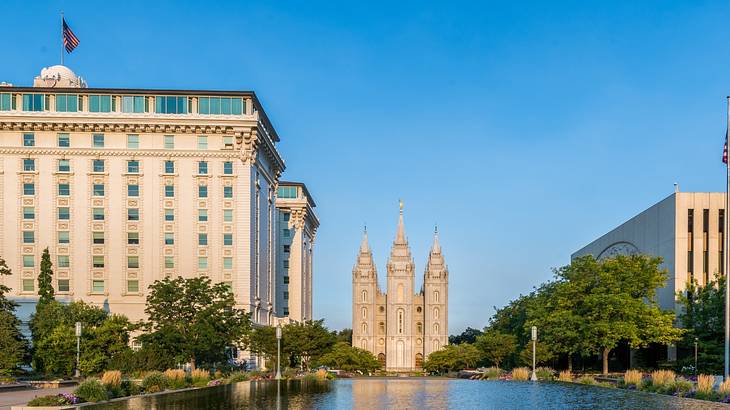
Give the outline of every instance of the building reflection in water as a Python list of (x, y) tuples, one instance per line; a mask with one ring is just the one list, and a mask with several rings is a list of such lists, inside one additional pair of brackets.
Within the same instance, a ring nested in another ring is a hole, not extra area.
[(388, 379), (352, 379), (351, 384), (352, 391), (351, 396), (352, 408), (367, 410), (387, 408), (400, 409), (416, 408), (423, 409), (442, 409), (447, 407), (448, 387), (448, 380), (442, 380), (398, 379), (390, 378)]

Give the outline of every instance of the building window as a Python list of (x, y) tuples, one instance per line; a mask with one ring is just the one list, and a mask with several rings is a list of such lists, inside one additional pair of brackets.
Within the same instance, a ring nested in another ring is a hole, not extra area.
[(207, 136), (198, 136), (197, 139), (197, 149), (200, 150), (207, 150), (208, 148), (208, 140)]
[(34, 220), (35, 218), (35, 208), (33, 207), (23, 207), (23, 219), (26, 220)]
[(127, 220), (130, 221), (139, 221), (139, 209), (137, 208), (128, 208), (127, 211)]
[(49, 105), (49, 101), (47, 101), (47, 96), (44, 94), (22, 94), (22, 107), (23, 111), (32, 111), (36, 112), (41, 111), (45, 111), (47, 106)]
[(277, 196), (280, 198), (286, 198), (291, 199), (296, 198), (298, 197), (297, 192), (297, 187), (295, 186), (280, 186), (278, 189)]
[(133, 184), (131, 184), (127, 186), (127, 196), (130, 197), (139, 197), (139, 185)]
[(103, 197), (105, 194), (105, 185), (103, 184), (93, 184), (93, 191), (92, 195), (96, 197)]
[(232, 257), (224, 257), (223, 260), (223, 268), (228, 270), (232, 269), (233, 259)]
[(688, 239), (687, 262), (687, 267), (689, 275), (690, 280), (694, 280), (693, 258), (694, 244), (693, 226), (694, 224), (694, 209), (688, 209)]
[(233, 218), (233, 211), (230, 209), (224, 209), (223, 212), (223, 218), (224, 222), (232, 222)]
[(198, 164), (198, 174), (204, 175), (208, 174), (208, 163), (205, 161), (199, 161)]
[(92, 139), (94, 148), (104, 148), (105, 144), (104, 134), (93, 134)]
[(283, 213), (283, 220), (284, 222), (288, 222), (290, 219), (290, 215), (291, 217), (290, 213), (286, 212), (288, 213)]
[(80, 98), (78, 95), (68, 94), (56, 94), (56, 112), (78, 112)]
[(35, 160), (33, 159), (23, 159), (23, 171), (26, 172), (31, 172), (35, 171)]
[(23, 243), (28, 244), (32, 244), (35, 242), (34, 237), (34, 231), (23, 231), (22, 235), (23, 237)]
[(290, 264), (289, 265), (289, 260), (287, 259), (285, 259), (281, 262), (283, 262), (283, 268), (284, 268), (288, 269)]
[(174, 221), (174, 209), (164, 209), (164, 217), (165, 221)]
[(58, 195), (61, 196), (70, 196), (70, 185), (66, 183), (64, 184), (58, 184)]
[(223, 245), (226, 246), (232, 246), (233, 244), (233, 235), (230, 233), (224, 233), (223, 236)]
[(709, 209), (703, 209), (703, 248), (703, 268), (704, 284), (708, 284), (710, 282), (709, 269)]
[(165, 188), (165, 197), (170, 198), (174, 197), (175, 193), (174, 186), (172, 185), (166, 185)]
[(245, 103), (242, 98), (232, 97), (198, 97), (198, 113), (205, 115), (242, 115), (244, 109)]
[(127, 149), (138, 149), (139, 147), (139, 136), (137, 135), (129, 134), (131, 135), (127, 135)]
[(34, 256), (32, 255), (23, 255), (22, 259), (23, 261), (23, 267), (30, 268), (34, 267)]
[(22, 284), (24, 293), (25, 292), (30, 292), (34, 291), (34, 280), (32, 279), (23, 279)]
[(290, 299), (289, 298), (289, 293), (288, 291), (284, 291), (283, 294), (283, 298), (286, 300)]
[(725, 217), (725, 210), (720, 208), (719, 212), (718, 227), (719, 232), (718, 239), (719, 259), (718, 263), (720, 275), (724, 275), (724, 260), (725, 262), (724, 255)]
[(110, 95), (89, 95), (89, 112), (103, 112), (105, 113), (115, 111), (115, 99)]
[(227, 161), (223, 163), (223, 174), (226, 175), (232, 175), (233, 173), (233, 163), (229, 161)]
[(139, 245), (139, 233), (137, 232), (127, 232), (127, 244), (130, 245)]
[(105, 170), (105, 161), (101, 159), (95, 159), (97, 160), (92, 160), (92, 166), (93, 172), (99, 173), (103, 173)]
[(379, 322), (379, 332), (380, 334), (384, 334), (385, 332), (385, 326), (384, 322)]
[(127, 280), (127, 292), (130, 293), (138, 293), (139, 291), (139, 281), (137, 280)]
[(175, 171), (174, 161), (165, 161), (164, 165), (166, 174), (173, 174)]
[(208, 258), (206, 257), (199, 257), (198, 260), (198, 269), (207, 269), (208, 267)]
[(70, 232), (68, 231), (58, 231), (58, 244), (69, 244), (70, 242)]
[(439, 291), (434, 291), (433, 294), (435, 303), (439, 303), (440, 301), (440, 296)]
[(27, 147), (31, 147), (35, 146), (35, 141), (34, 134), (32, 133), (24, 133), (23, 136), (23, 146)]
[(57, 257), (57, 261), (58, 267), (64, 268), (68, 268), (70, 265), (70, 257), (67, 255), (58, 255)]
[(130, 173), (135, 174), (139, 173), (139, 161), (135, 160), (128, 160), (127, 163), (127, 173)]
[(198, 194), (199, 198), (207, 198), (208, 194), (208, 189), (207, 185), (199, 185), (198, 188)]
[(198, 236), (198, 245), (203, 246), (209, 245), (208, 244), (208, 240), (207, 233), (199, 233)]
[(134, 269), (139, 268), (139, 257), (137, 256), (128, 256), (127, 259), (127, 268)]
[(174, 267), (174, 257), (172, 256), (165, 256), (164, 263), (165, 268), (168, 269), (173, 269)]
[(289, 311), (288, 307), (284, 307), (283, 311), (285, 316), (288, 316), (289, 315)]
[(397, 312), (397, 333), (399, 334), (403, 334), (404, 328), (404, 310), (402, 309), (398, 309)]
[(23, 186), (23, 195), (35, 195), (35, 188), (34, 183), (24, 183)]
[(170, 150), (175, 148), (175, 139), (174, 135), (165, 135), (164, 138), (164, 148)]
[(288, 253), (290, 253), (290, 245), (283, 245), (283, 252)]
[(93, 280), (92, 283), (92, 293), (104, 293), (104, 291), (105, 285), (104, 280)]
[(0, 111), (9, 111), (14, 110), (16, 109), (15, 104), (15, 99), (14, 99), (12, 94), (8, 93), (3, 93), (1, 94), (0, 95)]
[(104, 268), (105, 266), (105, 260), (104, 256), (100, 255), (96, 255), (98, 256), (92, 256), (92, 267), (95, 268)]
[(69, 279), (58, 279), (57, 283), (58, 291), (61, 292), (69, 292), (70, 290), (70, 283)]
[(143, 113), (147, 111), (146, 104), (146, 98), (143, 96), (122, 96), (122, 111), (126, 113)]
[(223, 141), (224, 149), (232, 149), (234, 145), (233, 142), (233, 136), (227, 135), (225, 136), (223, 136)]
[(69, 220), (70, 218), (70, 208), (68, 207), (58, 207), (57, 210), (58, 219), (61, 220)]
[(229, 186), (224, 186), (223, 188), (224, 198), (233, 198), (233, 187)]
[(199, 209), (198, 212), (198, 221), (201, 222), (207, 222), (208, 220), (208, 213), (207, 209)]
[(188, 111), (188, 98), (183, 96), (184, 97), (168, 96), (155, 96), (155, 112), (161, 114), (186, 114)]
[(284, 228), (283, 231), (283, 237), (285, 238), (289, 238), (291, 234), (290, 229), (286, 228)]
[(70, 172), (70, 160), (66, 159), (59, 159), (57, 165), (58, 172), (63, 172), (65, 173)]
[(433, 333), (437, 335), (439, 334), (439, 325), (438, 323), (434, 323), (433, 326)]
[(283, 277), (283, 283), (285, 284), (289, 284), (290, 279), (291, 278), (287, 275)]
[(367, 309), (366, 307), (362, 307), (361, 312), (362, 319), (366, 319), (367, 317)]
[(437, 320), (438, 318), (439, 320), (439, 310), (438, 308), (434, 308), (433, 311), (433, 319)]
[(174, 245), (174, 233), (169, 232), (165, 232), (167, 233), (164, 233), (164, 241), (165, 245)]
[(70, 147), (70, 138), (69, 134), (62, 133), (57, 135), (57, 141), (58, 147)]
[(421, 322), (417, 322), (416, 327), (417, 329), (417, 333), (420, 334), (423, 332), (422, 325), (422, 323)]
[(105, 219), (104, 208), (92, 208), (92, 219), (95, 221), (102, 221)]
[(98, 245), (104, 244), (105, 243), (104, 238), (104, 232), (92, 232), (92, 243)]

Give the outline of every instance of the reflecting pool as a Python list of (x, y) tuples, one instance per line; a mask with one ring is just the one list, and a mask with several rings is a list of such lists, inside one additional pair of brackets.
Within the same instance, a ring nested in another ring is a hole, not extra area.
[(645, 410), (662, 409), (730, 409), (728, 405), (618, 389), (613, 389), (565, 383), (545, 383), (418, 378), (373, 378), (369, 379), (347, 379), (328, 382), (273, 381), (257, 382), (247, 382), (174, 393), (138, 397), (128, 400), (83, 407), (84, 409), (129, 410), (164, 409), (182, 410), (203, 409), (246, 409), (250, 408), (277, 409), (419, 409), (637, 409)]

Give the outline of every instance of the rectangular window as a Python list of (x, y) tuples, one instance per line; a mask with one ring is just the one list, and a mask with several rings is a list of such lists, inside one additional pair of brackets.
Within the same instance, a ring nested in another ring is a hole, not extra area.
[(115, 102), (111, 95), (90, 95), (89, 98), (89, 112), (103, 112), (105, 113), (115, 111)]
[(198, 102), (198, 113), (205, 115), (242, 115), (245, 103), (241, 97), (199, 97)]
[(57, 212), (59, 221), (60, 220), (70, 220), (70, 208), (68, 207), (58, 207)]
[(8, 111), (13, 110), (15, 109), (14, 105), (14, 99), (12, 94), (8, 93), (1, 93), (0, 96), (0, 111)]
[(138, 245), (139, 243), (139, 233), (137, 232), (128, 232), (127, 235), (127, 241), (128, 245)]
[(105, 185), (103, 184), (93, 184), (93, 196), (98, 197), (103, 197), (105, 194)]
[(78, 112), (78, 103), (80, 98), (78, 95), (70, 94), (56, 94), (56, 112)]
[(105, 285), (104, 280), (100, 280), (94, 279), (96, 280), (92, 280), (92, 293), (104, 293), (105, 287)]
[(22, 107), (23, 111), (32, 111), (36, 112), (41, 111), (45, 111), (48, 104), (48, 102), (45, 94), (22, 94)]
[(167, 233), (164, 233), (164, 241), (165, 245), (174, 245), (174, 233), (169, 232), (165, 232)]
[(232, 175), (233, 173), (233, 163), (229, 161), (227, 161), (223, 163), (223, 171), (224, 175)]
[(173, 269), (174, 267), (174, 257), (170, 256), (165, 256), (164, 262), (166, 270), (167, 269)]
[(139, 257), (137, 256), (128, 256), (127, 259), (127, 267), (130, 268), (139, 268)]
[(26, 172), (31, 172), (35, 171), (35, 160), (33, 159), (29, 159), (25, 158), (27, 159), (23, 159), (23, 171)]
[(139, 185), (133, 184), (131, 184), (127, 186), (127, 196), (130, 197), (139, 197)]
[(161, 114), (186, 114), (188, 111), (188, 98), (183, 96), (184, 97), (168, 96), (155, 96), (155, 112)]
[(172, 161), (165, 161), (164, 165), (165, 169), (164, 172), (167, 174), (174, 174), (175, 170), (174, 162)]
[(23, 186), (23, 195), (35, 195), (35, 188), (34, 183), (24, 183)]
[(133, 174), (139, 173), (139, 161), (135, 160), (128, 160), (127, 163), (127, 173), (135, 173)]
[(95, 268), (104, 268), (105, 266), (105, 259), (103, 255), (95, 255), (97, 256), (92, 256), (92, 267)]
[(126, 113), (145, 113), (145, 96), (122, 96), (122, 111)]
[(174, 190), (174, 186), (172, 185), (166, 185), (165, 188), (165, 197), (172, 198), (170, 197), (174, 197), (175, 192)]
[(57, 283), (58, 291), (61, 292), (69, 292), (70, 290), (70, 280), (68, 279), (58, 279)]
[(139, 281), (137, 280), (127, 280), (127, 292), (130, 293), (138, 293), (139, 291)]
[(92, 232), (92, 243), (94, 244), (101, 245), (105, 243), (104, 236), (104, 232)]
[(284, 228), (283, 231), (283, 237), (285, 238), (289, 238), (290, 236), (290, 229), (286, 228)]
[(128, 221), (139, 221), (139, 209), (137, 208), (128, 208), (127, 211), (127, 217)]
[(223, 189), (224, 198), (233, 198), (233, 187), (229, 186), (224, 186)]
[(224, 257), (223, 260), (223, 268), (226, 269), (232, 269), (233, 267), (233, 258), (231, 257)]
[(92, 219), (95, 221), (102, 221), (105, 219), (104, 208), (93, 208), (92, 211)]
[(104, 148), (105, 144), (104, 134), (93, 134), (92, 138), (93, 142), (93, 147), (96, 148)]
[(205, 185), (202, 185), (198, 186), (198, 194), (199, 198), (207, 198), (208, 194), (208, 187)]
[(223, 218), (224, 222), (232, 222), (233, 220), (233, 210), (229, 209), (224, 209), (223, 212)]
[(223, 245), (226, 246), (232, 246), (233, 244), (233, 235), (230, 233), (227, 233), (223, 234)]
[(70, 257), (67, 255), (58, 255), (57, 258), (57, 263), (58, 267), (64, 268), (68, 268), (70, 265)]
[(164, 138), (164, 148), (170, 150), (175, 148), (175, 139), (174, 135), (165, 135)]
[(198, 236), (198, 242), (199, 246), (204, 246), (208, 245), (208, 240), (207, 233), (199, 233)]
[(68, 231), (58, 231), (58, 244), (69, 244), (70, 242), (70, 232)]
[(32, 279), (23, 279), (22, 281), (23, 291), (26, 292), (30, 292), (34, 291), (34, 280)]
[(198, 221), (201, 222), (207, 222), (208, 220), (208, 213), (207, 209), (199, 209), (198, 212)]
[(289, 293), (288, 291), (284, 291), (283, 296), (284, 299), (287, 300), (289, 299)]
[(289, 261), (288, 259), (284, 259), (283, 262), (283, 268), (289, 268)]
[(208, 267), (208, 258), (206, 257), (199, 257), (198, 260), (198, 269), (207, 269)]
[(35, 218), (35, 208), (33, 207), (23, 207), (23, 219), (26, 220), (34, 220)]
[(28, 244), (32, 244), (35, 242), (34, 237), (35, 239), (34, 232), (35, 231), (23, 231), (23, 243)]
[(63, 184), (58, 184), (58, 195), (61, 196), (70, 196), (70, 184), (65, 183)]
[(207, 150), (208, 148), (208, 141), (207, 136), (198, 136), (197, 139), (197, 149), (200, 150)]
[(296, 198), (298, 197), (297, 192), (297, 187), (295, 186), (279, 186), (277, 196), (280, 198), (290, 198), (288, 199)]
[(289, 214), (288, 212), (283, 214), (283, 221), (288, 222), (290, 219), (290, 212)]
[(58, 170), (58, 172), (63, 172), (65, 173), (70, 172), (70, 160), (66, 159), (59, 159), (57, 164)]
[(127, 136), (127, 149), (138, 149), (139, 147), (139, 135), (130, 134), (128, 135)]
[(164, 217), (165, 221), (174, 221), (174, 209), (164, 209)]
[(224, 149), (232, 149), (233, 147), (233, 136), (227, 135), (228, 136), (223, 136), (223, 141)]
[(97, 160), (92, 160), (92, 166), (93, 172), (99, 173), (103, 173), (105, 170), (105, 161), (101, 159), (95, 159)]
[(284, 276), (283, 279), (283, 283), (285, 284), (289, 284), (289, 276)]
[(34, 134), (32, 133), (24, 133), (23, 136), (23, 146), (27, 147), (31, 147), (35, 146), (35, 141)]
[(208, 163), (205, 161), (199, 161), (198, 164), (198, 174), (204, 175), (208, 173)]
[(23, 267), (30, 268), (34, 267), (34, 256), (32, 255), (23, 255)]
[(290, 245), (283, 245), (283, 252), (288, 253), (290, 253)]
[(65, 147), (70, 147), (70, 138), (69, 134), (62, 133), (57, 135), (57, 141), (58, 147), (62, 147), (67, 148)]

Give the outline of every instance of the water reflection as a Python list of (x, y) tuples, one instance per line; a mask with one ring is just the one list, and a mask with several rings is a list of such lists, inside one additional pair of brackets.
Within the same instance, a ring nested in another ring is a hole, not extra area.
[(666, 409), (688, 410), (711, 409), (729, 409), (726, 405), (616, 389), (609, 389), (575, 384), (456, 380), (450, 379), (422, 379), (375, 378), (340, 380), (332, 382), (269, 381), (265, 382), (242, 382), (237, 384), (166, 394), (139, 397), (128, 400), (90, 406), (83, 409), (140, 410), (170, 409), (176, 410), (211, 409), (225, 410), (254, 408), (259, 409), (398, 409), (594, 409), (639, 409), (643, 410)]

